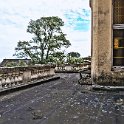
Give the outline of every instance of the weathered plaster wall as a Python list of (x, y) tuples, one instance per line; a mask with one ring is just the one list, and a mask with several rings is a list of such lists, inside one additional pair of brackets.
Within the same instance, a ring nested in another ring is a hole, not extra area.
[(113, 49), (112, 42), (113, 38), (112, 40), (112, 0), (92, 0), (92, 62), (91, 66), (92, 70), (91, 69), (92, 82), (94, 83), (106, 85), (124, 85), (124, 80), (123, 71), (117, 71), (119, 72), (112, 71), (112, 53)]

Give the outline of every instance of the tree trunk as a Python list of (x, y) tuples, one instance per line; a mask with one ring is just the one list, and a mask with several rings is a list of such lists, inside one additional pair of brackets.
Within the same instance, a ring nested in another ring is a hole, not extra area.
[(50, 48), (49, 50), (48, 48), (46, 56), (46, 61), (48, 59), (49, 55)]

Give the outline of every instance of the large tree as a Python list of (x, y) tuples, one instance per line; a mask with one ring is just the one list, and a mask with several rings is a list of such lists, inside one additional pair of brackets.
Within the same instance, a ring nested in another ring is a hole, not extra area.
[(64, 26), (64, 22), (58, 17), (41, 17), (40, 19), (34, 20), (30, 20), (27, 30), (27, 32), (28, 32), (34, 35), (34, 37), (29, 41), (19, 41), (16, 48), (15, 49), (16, 51), (15, 56), (20, 57), (30, 57), (34, 63), (44, 63), (48, 61), (50, 56), (55, 52), (58, 50), (60, 51), (62, 47), (68, 48), (71, 44), (69, 40), (66, 39), (66, 34), (64, 34), (61, 28)]

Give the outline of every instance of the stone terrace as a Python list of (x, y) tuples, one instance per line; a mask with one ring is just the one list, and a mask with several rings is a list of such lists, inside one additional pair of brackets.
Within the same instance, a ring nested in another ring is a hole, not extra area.
[(88, 86), (82, 86), (78, 84), (79, 74), (77, 73), (69, 74), (62, 74), (60, 73), (61, 78), (57, 80), (48, 82), (31, 88), (15, 92), (7, 95), (1, 96), (0, 97), (0, 124), (123, 124), (124, 120), (124, 93), (122, 92), (115, 92), (97, 91), (87, 90), (91, 88)]

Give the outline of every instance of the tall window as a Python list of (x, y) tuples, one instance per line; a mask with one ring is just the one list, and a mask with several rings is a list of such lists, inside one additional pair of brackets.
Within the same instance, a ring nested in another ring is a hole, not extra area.
[(124, 0), (113, 0), (113, 66), (124, 66)]

